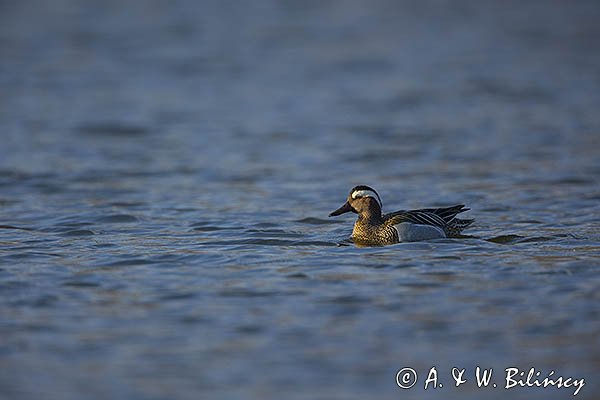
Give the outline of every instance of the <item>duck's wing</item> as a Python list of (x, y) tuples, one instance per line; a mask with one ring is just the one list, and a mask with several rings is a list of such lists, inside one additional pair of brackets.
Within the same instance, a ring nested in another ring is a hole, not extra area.
[(440, 208), (430, 208), (414, 210), (402, 210), (387, 214), (384, 218), (389, 223), (396, 225), (403, 222), (409, 222), (417, 224), (437, 226), (441, 228), (445, 228), (455, 219), (456, 215), (468, 210), (470, 210), (463, 205), (456, 205), (456, 206)]
[(442, 228), (444, 228), (447, 224), (445, 220), (437, 214), (423, 210), (401, 210), (389, 214), (384, 217), (387, 223), (393, 225), (397, 225), (403, 222), (408, 222), (423, 225), (430, 225)]

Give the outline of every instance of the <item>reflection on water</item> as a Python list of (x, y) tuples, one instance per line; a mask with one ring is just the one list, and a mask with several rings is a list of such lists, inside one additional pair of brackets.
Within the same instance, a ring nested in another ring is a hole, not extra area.
[[(453, 388), (450, 368), (494, 368), (499, 385), (504, 368), (513, 367), (587, 379), (577, 398), (594, 398), (600, 354), (598, 285), (600, 170), (598, 139), (600, 7), (594, 2), (364, 2), (360, 1), (223, 3), (110, 1), (99, 3), (68, 1), (0, 4), (0, 289), (0, 392), (12, 399), (149, 398), (399, 398), (568, 398), (573, 390), (552, 388), (478, 389), (472, 384)], [(359, 248), (348, 243), (354, 217), (326, 218), (350, 186), (370, 184), (385, 198), (384, 211), (466, 203), (476, 223), (462, 239), (399, 244), (380, 248)], [(398, 388), (393, 377), (405, 365), (419, 371), (420, 383), (408, 392)], [(435, 364), (445, 388), (422, 391), (423, 374)]]

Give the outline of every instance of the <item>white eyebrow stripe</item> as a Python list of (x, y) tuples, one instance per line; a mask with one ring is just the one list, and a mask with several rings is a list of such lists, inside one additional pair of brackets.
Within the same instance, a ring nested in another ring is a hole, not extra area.
[(357, 190), (352, 193), (352, 198), (355, 199), (358, 197), (372, 197), (377, 198), (377, 197), (376, 193), (370, 190)]
[(371, 190), (357, 190), (352, 193), (352, 199), (356, 199), (358, 197), (369, 197), (373, 198), (379, 203), (380, 207), (382, 206), (380, 202), (379, 198), (375, 192)]

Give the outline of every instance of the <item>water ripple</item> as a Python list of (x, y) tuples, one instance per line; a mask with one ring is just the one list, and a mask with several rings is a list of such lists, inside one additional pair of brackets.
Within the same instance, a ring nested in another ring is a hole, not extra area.
[(109, 215), (97, 218), (96, 221), (102, 223), (133, 223), (138, 221), (138, 220), (135, 216), (127, 214), (112, 214), (114, 215)]

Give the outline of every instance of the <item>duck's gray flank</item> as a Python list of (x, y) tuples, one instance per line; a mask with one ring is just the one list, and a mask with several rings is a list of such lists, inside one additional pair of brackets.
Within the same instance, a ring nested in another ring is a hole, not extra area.
[(382, 215), (382, 204), (379, 195), (373, 188), (363, 185), (355, 187), (350, 191), (346, 203), (329, 215), (336, 216), (348, 212), (353, 212), (359, 215), (354, 227), (351, 237), (356, 243), (370, 245), (384, 245), (407, 241), (415, 241), (459, 236), (463, 230), (473, 223), (474, 219), (460, 219), (455, 216), (470, 209), (461, 204), (449, 207), (435, 208), (428, 208), (413, 210), (402, 210)]

